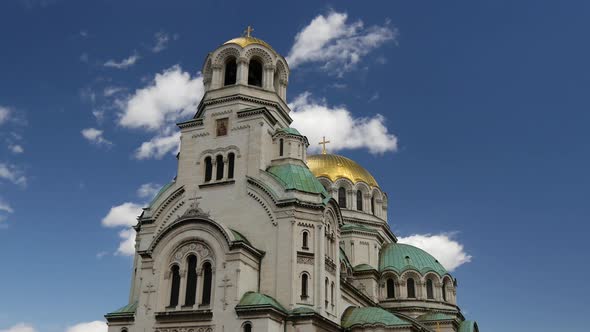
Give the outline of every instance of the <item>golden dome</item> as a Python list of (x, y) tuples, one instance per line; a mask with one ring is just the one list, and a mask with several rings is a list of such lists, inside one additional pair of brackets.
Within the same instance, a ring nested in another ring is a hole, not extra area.
[(224, 43), (224, 45), (229, 44), (236, 44), (242, 47), (243, 48), (249, 45), (253, 44), (257, 44), (262, 45), (266, 47), (272, 51), (276, 53), (272, 47), (269, 44), (262, 40), (254, 37), (248, 36), (243, 36), (241, 37), (235, 38), (228, 41)]
[(339, 155), (329, 154), (319, 154), (317, 155), (312, 155), (307, 157), (307, 165), (313, 174), (317, 177), (325, 177), (334, 182), (338, 179), (345, 178), (355, 183), (360, 182), (364, 182), (371, 186), (378, 186), (377, 182), (371, 174), (364, 168), (351, 159)]

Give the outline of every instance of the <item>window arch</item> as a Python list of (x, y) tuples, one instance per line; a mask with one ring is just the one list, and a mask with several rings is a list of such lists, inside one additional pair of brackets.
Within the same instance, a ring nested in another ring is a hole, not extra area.
[(179, 266), (174, 264), (171, 268), (171, 284), (170, 299), (169, 306), (172, 307), (176, 307), (178, 304), (179, 299), (180, 283), (180, 273)]
[(426, 282), (426, 287), (427, 299), (434, 299), (434, 288), (432, 279), (428, 278)]
[(326, 276), (325, 281), (325, 305), (327, 309), (329, 302), (328, 297), (329, 293), (329, 280)]
[(187, 282), (185, 298), (185, 305), (190, 306), (194, 305), (196, 301), (197, 275), (196, 269), (197, 263), (197, 259), (195, 255), (190, 255), (187, 259), (188, 266), (187, 275)]
[(309, 249), (308, 244), (309, 233), (307, 231), (303, 231), (302, 236), (302, 249), (306, 249), (305, 250)]
[(237, 72), (237, 66), (236, 59), (233, 57), (229, 57), (225, 64), (224, 85), (224, 86), (236, 84)]
[(252, 332), (252, 324), (248, 322), (243, 325), (243, 332)]
[(219, 180), (223, 179), (224, 167), (223, 155), (217, 155), (216, 158), (216, 180)]
[(212, 158), (209, 156), (205, 158), (205, 182), (211, 181), (212, 177)]
[(415, 282), (413, 278), (408, 278), (407, 281), (407, 297), (410, 298), (416, 298), (415, 287)]
[(357, 190), (356, 195), (356, 202), (358, 212), (363, 210), (363, 201), (362, 194), (361, 190)]
[(446, 283), (443, 283), (442, 286), (442, 295), (443, 301), (447, 301), (446, 288)]
[(284, 140), (281, 138), (279, 141), (279, 156), (283, 156), (284, 152)]
[(375, 205), (375, 197), (374, 194), (371, 198), (371, 212), (374, 216), (376, 214)]
[(303, 299), (307, 299), (309, 296), (308, 291), (308, 287), (309, 277), (307, 273), (303, 273), (301, 276), (301, 298)]
[(344, 187), (340, 187), (338, 190), (338, 203), (341, 208), (346, 208), (346, 190)]
[(395, 298), (395, 288), (394, 281), (392, 278), (388, 278), (386, 282), (386, 287), (387, 297), (388, 299)]
[(235, 156), (235, 155), (232, 151), (231, 153), (228, 154), (228, 179), (233, 179), (234, 177)]
[(252, 85), (260, 87), (262, 87), (262, 78), (263, 70), (262, 63), (257, 59), (251, 59), (249, 63), (248, 72), (248, 85)]
[(335, 305), (334, 300), (335, 302), (335, 297), (334, 293), (335, 285), (333, 281), (331, 284), (331, 304), (334, 305)]
[(208, 305), (211, 303), (211, 299), (212, 277), (212, 268), (211, 263), (207, 262), (203, 264), (203, 286), (201, 304), (204, 305)]

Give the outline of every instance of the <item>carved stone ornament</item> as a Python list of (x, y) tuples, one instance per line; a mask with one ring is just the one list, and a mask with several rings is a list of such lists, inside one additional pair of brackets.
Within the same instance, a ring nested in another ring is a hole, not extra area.
[(180, 263), (183, 261), (184, 257), (186, 257), (188, 253), (193, 253), (197, 256), (198, 262), (211, 256), (211, 251), (206, 245), (198, 242), (192, 242), (187, 244), (186, 244), (181, 247), (177, 249), (173, 256), (173, 261)]
[(315, 258), (311, 257), (298, 256), (297, 259), (297, 263), (300, 264), (313, 265), (314, 263), (314, 259)]
[(214, 327), (207, 326), (205, 327), (180, 327), (160, 328), (155, 328), (155, 332), (214, 332)]
[(184, 213), (181, 218), (209, 218), (210, 214), (206, 212), (204, 212), (200, 207), (199, 209), (199, 204), (198, 200), (202, 197), (196, 197), (188, 199), (192, 201), (189, 207)]

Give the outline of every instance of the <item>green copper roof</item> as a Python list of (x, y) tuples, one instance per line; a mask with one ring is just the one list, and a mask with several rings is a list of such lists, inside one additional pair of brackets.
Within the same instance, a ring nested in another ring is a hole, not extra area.
[(313, 308), (301, 306), (296, 308), (291, 311), (291, 314), (311, 314), (316, 312)]
[(468, 320), (464, 321), (460, 324), (458, 332), (479, 332), (479, 330), (476, 322), (474, 321), (473, 321)]
[(163, 193), (176, 182), (174, 181), (171, 182), (165, 185), (160, 189), (156, 195), (149, 204), (148, 207), (151, 207), (161, 195)]
[(251, 246), (251, 244), (247, 239), (247, 238), (237, 231), (230, 229), (234, 236), (236, 240), (236, 241), (240, 241), (245, 243)]
[(330, 197), (323, 186), (305, 165), (283, 164), (284, 165), (271, 166), (267, 171), (274, 177), (288, 190), (292, 189), (315, 194), (321, 194), (326, 198)]
[(380, 253), (379, 271), (392, 270), (401, 273), (407, 270), (413, 269), (418, 271), (423, 274), (429, 271), (433, 271), (437, 273), (441, 276), (447, 274), (446, 269), (432, 256), (425, 251), (416, 247), (407, 244), (391, 243), (384, 247)]
[(355, 272), (364, 271), (372, 270), (376, 270), (375, 268), (367, 264), (358, 264), (360, 265), (356, 265), (353, 269)]
[(106, 316), (111, 316), (109, 317), (116, 316), (121, 316), (125, 315), (134, 314), (136, 311), (138, 304), (138, 302), (134, 302), (118, 309), (117, 310), (107, 314)]
[(236, 309), (248, 307), (253, 307), (260, 308), (271, 307), (280, 311), (284, 313), (288, 312), (280, 303), (273, 298), (267, 295), (255, 292), (246, 292), (242, 297), (240, 301), (236, 307)]
[(368, 232), (376, 232), (375, 230), (371, 228), (364, 225), (358, 224), (352, 224), (348, 223), (350, 224), (346, 224), (341, 227), (341, 231), (356, 230)]
[(455, 318), (456, 317), (448, 314), (440, 313), (429, 313), (417, 317), (416, 319), (419, 321), (424, 321), (422, 322), (431, 321), (437, 321), (450, 320), (454, 320)]
[(288, 134), (297, 135), (302, 136), (300, 132), (296, 129), (291, 127), (284, 127), (286, 128), (281, 128), (276, 131), (279, 132), (284, 132)]
[(341, 326), (347, 329), (354, 327), (367, 325), (372, 326), (378, 325), (381, 326), (405, 326), (412, 325), (408, 322), (403, 320), (391, 313), (379, 307), (367, 307), (359, 308), (349, 307), (344, 313), (342, 319)]

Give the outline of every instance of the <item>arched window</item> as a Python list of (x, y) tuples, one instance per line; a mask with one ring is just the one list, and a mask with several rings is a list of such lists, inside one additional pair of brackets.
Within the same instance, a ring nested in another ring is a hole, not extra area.
[(415, 287), (415, 283), (413, 278), (408, 278), (407, 281), (407, 297), (410, 298), (416, 298)]
[(233, 153), (229, 153), (228, 156), (228, 179), (233, 179), (234, 177), (234, 170), (235, 158), (235, 154)]
[(211, 299), (212, 277), (212, 267), (210, 263), (206, 262), (203, 266), (203, 287), (201, 304), (204, 305), (208, 305), (211, 303)]
[(371, 212), (374, 216), (375, 214), (375, 198), (374, 194), (371, 198)]
[(431, 279), (427, 279), (426, 285), (427, 295), (427, 299), (434, 299), (434, 295), (433, 282)]
[(256, 59), (252, 59), (249, 64), (248, 73), (248, 85), (252, 85), (260, 87), (262, 87), (262, 78), (263, 70), (262, 63)]
[(444, 301), (447, 301), (446, 290), (446, 283), (443, 283), (442, 286), (442, 296)]
[(306, 231), (305, 230), (302, 234), (302, 249), (306, 249), (305, 250), (309, 249), (308, 246), (308, 241), (309, 233)]
[(338, 203), (341, 208), (346, 208), (346, 190), (344, 187), (340, 187), (338, 190)]
[(327, 309), (329, 301), (328, 299), (329, 283), (329, 282), (328, 278), (326, 278), (325, 281), (325, 305)]
[(245, 325), (244, 323), (243, 330), (245, 332), (252, 332), (252, 327), (251, 323), (246, 323)]
[(388, 299), (395, 298), (395, 291), (394, 280), (391, 278), (390, 278), (386, 280), (387, 296)]
[(282, 156), (283, 156), (284, 152), (284, 141), (285, 140), (281, 139), (279, 141), (279, 155)]
[(358, 212), (363, 210), (363, 203), (362, 192), (359, 190), (357, 190), (356, 195), (356, 202)]
[(301, 277), (301, 298), (303, 299), (307, 299), (308, 297), (308, 275), (304, 273)]
[(208, 157), (205, 158), (205, 182), (211, 181), (212, 177), (212, 158), (208, 156)]
[(216, 158), (216, 180), (220, 180), (223, 178), (224, 168), (224, 164), (223, 157), (222, 155), (218, 155)]
[(334, 300), (334, 291), (335, 285), (333, 281), (331, 284), (331, 304), (334, 305), (335, 305)]
[(190, 255), (187, 260), (188, 262), (187, 278), (187, 282), (185, 298), (185, 306), (191, 306), (195, 304), (196, 297), (197, 279), (197, 274), (196, 269), (197, 263), (197, 259), (195, 255)]
[(236, 84), (237, 70), (237, 66), (236, 59), (232, 57), (226, 61), (225, 65), (224, 86)]
[(179, 267), (178, 265), (174, 265), (171, 269), (171, 284), (170, 301), (169, 306), (172, 307), (176, 307), (178, 304), (179, 299), (180, 281), (180, 276)]

